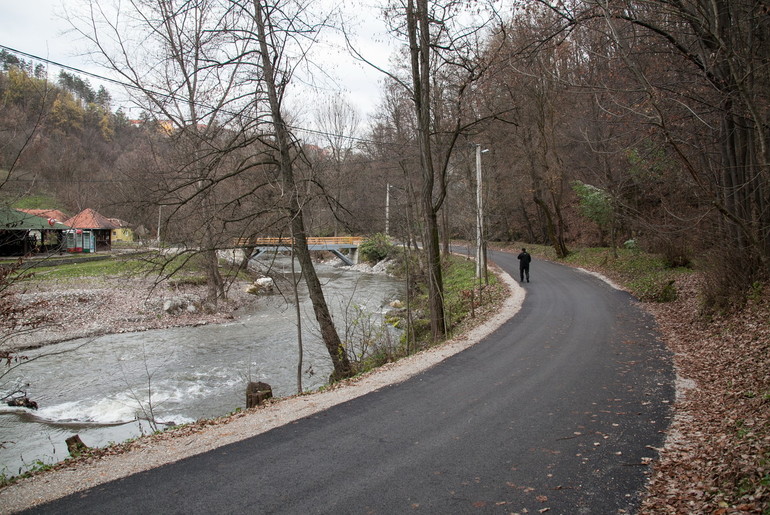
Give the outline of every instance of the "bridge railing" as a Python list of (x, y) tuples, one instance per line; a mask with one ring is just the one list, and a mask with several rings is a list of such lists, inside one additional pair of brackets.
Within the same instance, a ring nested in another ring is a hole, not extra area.
[[(267, 246), (290, 246), (294, 243), (292, 238), (272, 237), (258, 237), (256, 238), (237, 238), (233, 241), (236, 247)], [(342, 237), (311, 237), (307, 238), (308, 245), (353, 245), (358, 246), (364, 241), (363, 237), (346, 236)]]

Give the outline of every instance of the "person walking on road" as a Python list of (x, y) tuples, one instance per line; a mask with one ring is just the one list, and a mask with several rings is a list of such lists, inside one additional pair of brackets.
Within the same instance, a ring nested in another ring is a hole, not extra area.
[(518, 256), (520, 272), (520, 282), (524, 282), (525, 277), (526, 275), (526, 282), (530, 282), (529, 270), (531, 261), (532, 259), (529, 253), (527, 253), (526, 248), (522, 248), (522, 252)]

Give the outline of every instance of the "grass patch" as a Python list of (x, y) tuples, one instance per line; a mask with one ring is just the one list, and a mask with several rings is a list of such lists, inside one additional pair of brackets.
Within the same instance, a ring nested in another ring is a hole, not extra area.
[(489, 274), (489, 285), (479, 285), (479, 281), (476, 277), (476, 265), (474, 261), (451, 255), (445, 262), (444, 272), (445, 308), (449, 321), (450, 330), (472, 315), (486, 302), (486, 298), (499, 282), (494, 274)]
[[(415, 278), (421, 285), (413, 290), (411, 305), (413, 318), (408, 328), (405, 311), (386, 317), (386, 324), (404, 330), (400, 340), (393, 339), (386, 329), (369, 330), (364, 340), (357, 334), (356, 342), (366, 341), (366, 352), (349, 353), (357, 373), (362, 373), (418, 352), (432, 345), (440, 343), (432, 340), (429, 313), (427, 286)], [(495, 275), (490, 273), (488, 285), (480, 285), (475, 275), (475, 261), (452, 255), (444, 259), (443, 273), (444, 295), (444, 305), (448, 326), (448, 337), (452, 337), (452, 332), (476, 316), (482, 316), (486, 313), (505, 297), (506, 291)], [(400, 262), (395, 268), (403, 272), (404, 264)]]
[[(31, 281), (69, 281), (86, 278), (99, 278), (109, 280), (139, 276), (160, 277), (168, 281), (169, 286), (199, 286), (207, 284), (207, 280), (202, 256), (193, 254), (183, 254), (172, 258), (148, 252), (139, 254), (107, 256), (103, 259), (93, 259), (100, 254), (77, 254), (51, 257), (50, 259), (30, 260), (24, 262), (31, 266), (24, 271), (32, 274)], [(223, 274), (229, 277), (236, 275), (238, 279), (249, 281), (253, 280), (248, 270), (243, 270), (226, 262), (220, 262), (220, 269)]]
[(603, 248), (588, 248), (574, 251), (563, 261), (569, 264), (592, 270), (600, 270), (610, 275), (612, 279), (622, 284), (641, 300), (655, 302), (671, 302), (677, 299), (676, 281), (680, 276), (692, 273), (692, 269), (683, 267), (672, 268), (667, 265), (664, 257), (630, 249), (617, 249), (617, 258), (612, 255), (611, 249)]
[[(466, 321), (496, 302), (501, 298), (502, 287), (495, 276), (489, 273), (489, 285), (480, 285), (475, 275), (475, 261), (455, 255), (444, 257), (443, 266), (444, 306), (447, 323), (447, 333), (450, 338), (455, 329)], [(415, 313), (422, 313), (425, 318), (416, 318), (413, 322), (412, 332), (414, 340), (409, 347), (419, 350), (432, 344), (430, 331), (429, 312), (427, 285), (423, 284), (413, 297), (413, 309)]]
[(34, 274), (34, 280), (67, 280), (88, 277), (99, 277), (110, 278), (128, 276), (149, 272), (152, 267), (145, 261), (134, 258), (123, 259), (119, 258), (108, 258), (102, 260), (74, 262), (63, 264), (54, 264), (50, 265), (43, 261), (35, 265), (31, 270)]
[(13, 207), (17, 209), (59, 209), (57, 200), (54, 197), (40, 194), (41, 195), (29, 195), (22, 198), (15, 202), (14, 201)]

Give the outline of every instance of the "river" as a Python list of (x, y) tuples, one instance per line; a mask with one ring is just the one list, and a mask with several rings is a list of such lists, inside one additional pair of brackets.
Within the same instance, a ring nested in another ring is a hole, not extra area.
[[(12, 476), (36, 466), (60, 461), (68, 456), (65, 439), (77, 433), (87, 446), (99, 447), (133, 438), (154, 431), (148, 419), (160, 424), (181, 424), (224, 415), (245, 406), (245, 386), (248, 381), (262, 381), (271, 384), (275, 397), (297, 394), (298, 345), (295, 307), (279, 295), (264, 296), (255, 311), (227, 324), (178, 328), (109, 335), (48, 346), (38, 351), (46, 355), (17, 368), (15, 378), (27, 384), (27, 396), (39, 404), (37, 412), (19, 408), (0, 408), (0, 474)], [(341, 336), (353, 327), (375, 330), (380, 327), (389, 302), (403, 297), (403, 284), (390, 277), (319, 264), (317, 270)], [(303, 322), (303, 390), (313, 390), (325, 384), (332, 369), (330, 359), (318, 333), (306, 292), (302, 291), (300, 304)], [(279, 260), (276, 265), (288, 271), (289, 260)]]

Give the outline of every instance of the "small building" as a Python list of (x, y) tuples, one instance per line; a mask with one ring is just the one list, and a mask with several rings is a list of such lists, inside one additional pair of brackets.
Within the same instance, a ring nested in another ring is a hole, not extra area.
[(5, 206), (0, 206), (0, 255), (9, 256), (22, 256), (40, 252), (58, 251), (63, 246), (63, 231), (70, 228), (53, 218), (45, 218)]
[(116, 226), (116, 228), (112, 230), (112, 241), (115, 242), (119, 241), (124, 242), (131, 242), (135, 241), (135, 235), (129, 223), (117, 218), (109, 218), (108, 220)]
[(91, 252), (107, 250), (111, 250), (111, 239), (112, 231), (117, 228), (110, 220), (91, 208), (87, 208), (65, 222), (65, 224), (75, 231), (71, 236), (72, 250), (67, 249), (72, 252), (84, 252), (86, 247)]

